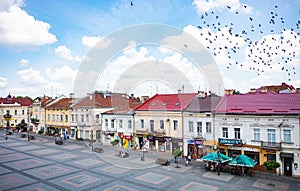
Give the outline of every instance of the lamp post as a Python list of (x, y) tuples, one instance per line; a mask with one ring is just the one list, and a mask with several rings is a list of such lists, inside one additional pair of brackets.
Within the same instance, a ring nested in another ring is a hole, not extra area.
[(218, 147), (217, 154), (217, 158), (218, 156), (217, 163), (217, 167), (218, 175), (220, 175), (220, 151)]
[(142, 154), (141, 161), (145, 161), (144, 154), (144, 149), (145, 141), (143, 141), (142, 144)]

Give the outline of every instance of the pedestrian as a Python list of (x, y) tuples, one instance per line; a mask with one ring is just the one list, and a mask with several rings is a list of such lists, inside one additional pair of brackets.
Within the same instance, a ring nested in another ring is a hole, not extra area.
[(189, 163), (188, 156), (185, 156), (185, 164), (187, 167)]

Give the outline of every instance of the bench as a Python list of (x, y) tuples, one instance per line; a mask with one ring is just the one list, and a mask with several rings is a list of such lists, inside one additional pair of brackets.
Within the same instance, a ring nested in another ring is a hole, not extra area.
[(62, 145), (63, 144), (63, 140), (55, 140), (55, 144)]
[(95, 147), (97, 148), (93, 148), (93, 151), (99, 153), (103, 153), (105, 151), (101, 148)]
[(129, 157), (129, 153), (123, 151), (119, 151), (119, 152), (118, 156), (122, 158), (128, 158)]
[(156, 164), (167, 165), (165, 166), (170, 165), (170, 161), (166, 159), (157, 158), (159, 159), (156, 160)]

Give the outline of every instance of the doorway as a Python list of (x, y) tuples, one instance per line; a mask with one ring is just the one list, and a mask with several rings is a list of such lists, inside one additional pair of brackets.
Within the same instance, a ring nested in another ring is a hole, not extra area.
[(292, 176), (292, 162), (291, 158), (284, 157), (284, 175), (288, 176)]

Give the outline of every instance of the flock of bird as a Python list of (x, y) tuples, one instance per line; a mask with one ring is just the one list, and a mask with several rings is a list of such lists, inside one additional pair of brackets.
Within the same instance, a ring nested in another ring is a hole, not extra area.
[[(214, 11), (206, 12), (200, 16), (201, 22), (202, 22), (198, 27), (201, 36), (206, 42), (206, 48), (212, 51), (213, 55), (217, 56), (225, 53), (228, 58), (227, 68), (230, 69), (231, 65), (236, 65), (240, 67), (248, 67), (247, 69), (254, 71), (259, 75), (267, 70), (280, 68), (283, 71), (287, 73), (289, 82), (291, 80), (291, 76), (296, 74), (296, 68), (292, 60), (299, 56), (299, 52), (296, 51), (300, 49), (300, 34), (299, 30), (300, 24), (300, 19), (295, 24), (295, 28), (287, 29), (285, 27), (285, 19), (277, 13), (278, 7), (276, 4), (273, 9), (269, 13), (268, 23), (257, 23), (253, 17), (249, 17), (249, 21), (243, 21), (244, 29), (240, 31), (236, 31), (235, 24), (231, 22), (224, 24), (219, 16)], [(243, 46), (246, 46), (246, 50), (243, 54), (246, 52), (246, 57), (245, 62), (240, 63), (234, 59), (235, 55), (241, 51)], [(226, 8), (235, 15), (239, 15), (239, 11), (232, 11), (230, 5)], [(280, 34), (276, 34), (275, 28), (281, 28)], [(247, 5), (243, 5), (242, 9), (247, 9)], [(268, 32), (264, 30), (268, 28)], [(254, 39), (258, 37), (262, 39)], [(222, 43), (220, 43), (220, 39), (222, 39)]]

